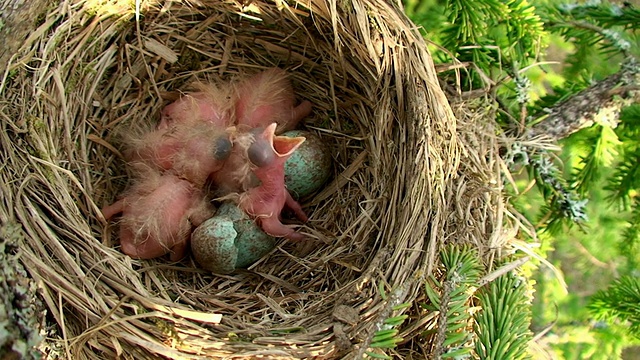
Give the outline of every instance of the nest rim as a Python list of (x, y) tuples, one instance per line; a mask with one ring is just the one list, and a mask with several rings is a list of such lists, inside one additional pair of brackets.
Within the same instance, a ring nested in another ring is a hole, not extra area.
[[(50, 13), (10, 63), (0, 87), (4, 102), (3, 115), (4, 179), (22, 178), (18, 191), (4, 182), (3, 222), (17, 221), (24, 228), (23, 262), (40, 286), (48, 311), (60, 330), (58, 342), (69, 357), (88, 358), (97, 351), (106, 357), (123, 355), (202, 358), (206, 356), (329, 357), (363, 354), (371, 337), (396, 304), (419, 297), (420, 282), (437, 267), (437, 250), (447, 241), (473, 242), (486, 254), (489, 241), (503, 240), (498, 193), (484, 185), (494, 174), (496, 158), (483, 159), (481, 152), (497, 151), (491, 141), (475, 149), (474, 141), (492, 137), (491, 128), (475, 138), (454, 115), (441, 89), (424, 40), (397, 6), (384, 1), (361, 0), (343, 4), (322, 1), (252, 2), (251, 7), (208, 0), (192, 6), (170, 1), (161, 6), (152, 1), (142, 3), (143, 21), (128, 7), (102, 13), (91, 2), (63, 3)], [(127, 186), (115, 134), (129, 128), (131, 119), (156, 119), (163, 105), (163, 92), (183, 89), (188, 80), (227, 80), (272, 66), (289, 69), (295, 88), (314, 104), (314, 115), (306, 127), (337, 146), (334, 181), (304, 205), (316, 216), (305, 230), (318, 241), (300, 245), (285, 241), (248, 269), (229, 275), (212, 275), (198, 269), (192, 259), (175, 264), (162, 260), (132, 260), (115, 249), (110, 226), (99, 211)], [(459, 221), (488, 222), (487, 229), (461, 229), (461, 240), (450, 240), (455, 222), (446, 218), (461, 212)], [(480, 210), (465, 208), (470, 202), (452, 198), (451, 189), (466, 193)], [(391, 296), (383, 300), (378, 285), (382, 283)], [(462, 156), (474, 162), (461, 167)], [(470, 189), (459, 189), (464, 177)], [(197, 58), (191, 65), (185, 53)], [(187, 68), (173, 72), (172, 66)]]

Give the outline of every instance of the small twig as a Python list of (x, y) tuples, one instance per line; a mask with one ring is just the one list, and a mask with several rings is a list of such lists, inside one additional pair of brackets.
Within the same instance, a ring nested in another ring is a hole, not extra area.
[(445, 280), (443, 286), (443, 290), (442, 297), (440, 301), (439, 317), (437, 325), (438, 329), (433, 346), (433, 350), (432, 355), (436, 360), (440, 360), (445, 349), (444, 345), (445, 339), (446, 341), (447, 324), (448, 319), (447, 314), (449, 310), (449, 305), (451, 292), (455, 289), (455, 286), (451, 280)]
[(613, 267), (609, 264), (601, 261), (591, 254), (588, 249), (585, 248), (583, 244), (578, 241), (573, 241), (576, 246), (576, 247), (581, 253), (587, 257), (588, 261), (594, 265), (595, 266), (602, 268), (610, 269)]
[(435, 68), (437, 73), (441, 73), (447, 71), (456, 69), (467, 68), (469, 67), (471, 63), (469, 62), (461, 62), (459, 63), (447, 64), (443, 64), (435, 65)]
[(409, 280), (391, 292), (387, 301), (383, 309), (378, 313), (376, 323), (371, 334), (369, 334), (361, 344), (356, 359), (362, 359), (366, 351), (367, 351), (376, 332), (382, 329), (384, 324), (384, 321), (391, 316), (394, 307), (402, 303), (406, 297), (409, 289), (413, 288), (413, 284), (418, 279), (414, 278)]
[(548, 325), (538, 333), (532, 338), (532, 341), (535, 342), (542, 338), (545, 335), (552, 329), (554, 328), (557, 322), (558, 318), (558, 307), (556, 303), (554, 303), (555, 311), (555, 319)]
[(612, 43), (616, 49), (620, 51), (624, 56), (626, 58), (630, 57), (631, 55), (628, 50), (615, 45), (611, 39), (607, 34), (607, 32), (603, 28), (593, 24), (585, 22), (577, 21), (568, 21), (567, 24), (570, 27), (576, 27), (592, 31), (598, 34), (610, 43)]
[(530, 256), (525, 256), (521, 258), (507, 264), (503, 266), (488, 274), (479, 280), (479, 288), (491, 282), (501, 276), (525, 264), (530, 260)]

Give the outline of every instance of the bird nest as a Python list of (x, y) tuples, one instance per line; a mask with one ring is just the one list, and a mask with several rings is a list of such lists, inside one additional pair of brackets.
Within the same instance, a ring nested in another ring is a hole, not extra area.
[[(438, 267), (438, 250), (447, 242), (472, 244), (486, 260), (504, 245), (499, 169), (495, 133), (484, 117), (466, 110), (454, 112), (439, 85), (438, 78), (423, 38), (396, 3), (382, 0), (318, 1), (140, 1), (90, 0), (70, 0), (57, 3), (38, 19), (38, 24), (4, 70), (0, 87), (2, 224), (20, 224), (21, 261), (39, 287), (39, 293), (47, 308), (47, 322), (54, 325), (47, 342), (65, 357), (76, 359), (113, 358), (227, 358), (244, 357), (303, 358), (362, 357), (385, 319), (402, 311), (413, 314), (400, 331), (406, 344), (416, 338), (433, 321), (419, 316), (417, 299), (424, 297), (424, 279)], [(301, 243), (282, 239), (274, 250), (246, 269), (224, 276), (200, 270), (190, 256), (175, 264), (166, 259), (134, 260), (119, 251), (117, 224), (107, 222), (99, 211), (127, 187), (129, 177), (122, 154), (122, 133), (158, 122), (161, 109), (168, 104), (167, 93), (183, 90), (193, 81), (230, 81), (273, 67), (285, 69), (290, 75), (298, 99), (311, 101), (314, 109), (302, 127), (318, 134), (332, 148), (333, 178), (321, 191), (301, 202), (311, 219), (299, 229), (309, 237)], [(400, 303), (413, 305), (397, 311)]]

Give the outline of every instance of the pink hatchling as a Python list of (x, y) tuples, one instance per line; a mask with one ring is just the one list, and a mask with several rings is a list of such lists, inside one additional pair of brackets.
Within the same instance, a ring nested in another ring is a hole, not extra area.
[(250, 128), (265, 127), (274, 122), (278, 123), (277, 134), (294, 129), (302, 119), (311, 113), (312, 106), (309, 101), (304, 101), (295, 107), (295, 95), (290, 81), (286, 72), (277, 68), (271, 68), (245, 80), (235, 87), (235, 112), (236, 124), (240, 126), (246, 126)]
[(135, 167), (144, 166), (154, 168), (170, 173), (203, 187), (210, 175), (222, 169), (232, 150), (231, 134), (223, 128), (218, 127), (206, 122), (191, 120), (173, 123), (169, 128), (152, 131), (133, 141), (131, 147), (126, 153), (129, 164)]
[(302, 234), (296, 232), (291, 228), (282, 224), (280, 215), (285, 205), (290, 208), (301, 221), (306, 222), (308, 219), (301, 207), (291, 196), (284, 186), (284, 164), (289, 156), (305, 141), (305, 137), (287, 137), (275, 135), (277, 123), (271, 123), (261, 134), (257, 135), (255, 141), (248, 149), (248, 157), (253, 165), (252, 170), (261, 184), (240, 194), (238, 203), (239, 207), (252, 217), (256, 218), (263, 231), (270, 235), (278, 237), (286, 237), (292, 240), (301, 240), (305, 238)]
[(120, 200), (102, 210), (104, 217), (110, 219), (121, 212), (120, 233), (121, 250), (132, 258), (149, 259), (169, 254), (171, 260), (176, 261), (184, 257), (189, 241), (192, 229), (214, 215), (214, 211), (202, 191), (189, 182), (178, 178), (174, 175), (161, 175), (156, 172), (150, 171), (128, 190)]

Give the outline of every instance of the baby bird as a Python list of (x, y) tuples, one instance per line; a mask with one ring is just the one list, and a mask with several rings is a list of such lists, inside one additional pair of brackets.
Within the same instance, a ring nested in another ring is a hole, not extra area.
[(150, 259), (169, 254), (172, 261), (177, 261), (183, 258), (188, 245), (192, 229), (214, 215), (214, 210), (210, 203), (201, 190), (189, 182), (171, 174), (162, 175), (156, 171), (150, 170), (140, 176), (135, 183), (124, 195), (120, 200), (102, 210), (104, 217), (108, 220), (118, 214), (122, 214), (119, 234), (122, 251), (133, 258), (142, 259)]
[(252, 171), (260, 182), (258, 186), (252, 188), (239, 195), (238, 206), (251, 216), (255, 218), (265, 232), (270, 235), (278, 237), (286, 237), (292, 240), (303, 240), (305, 236), (282, 224), (280, 215), (285, 205), (289, 207), (301, 221), (306, 222), (308, 219), (301, 207), (291, 196), (285, 187), (284, 178), (284, 164), (291, 154), (305, 141), (305, 137), (296, 137), (292, 138), (274, 135), (278, 123), (272, 123), (256, 136), (255, 140), (249, 147), (247, 151), (248, 158), (252, 165)]
[(277, 68), (271, 68), (243, 81), (234, 88), (236, 125), (245, 125), (251, 128), (265, 127), (274, 122), (278, 123), (277, 135), (295, 128), (302, 119), (311, 113), (312, 107), (310, 101), (304, 101), (295, 107), (295, 95), (290, 81), (286, 72)]
[(225, 129), (213, 125), (209, 123), (195, 120), (176, 123), (165, 129), (160, 129), (144, 134), (141, 138), (133, 140), (129, 149), (124, 153), (131, 166), (135, 166), (141, 164), (167, 172), (189, 181), (198, 186), (203, 187), (210, 175), (222, 169), (232, 150), (231, 133)]
[(233, 123), (234, 115), (234, 99), (231, 98), (234, 96), (232, 85), (221, 86), (211, 83), (208, 84), (196, 83), (191, 85), (195, 91), (184, 94), (176, 101), (168, 105), (162, 110), (160, 122), (157, 127), (159, 130), (166, 129), (175, 124), (191, 122), (196, 121), (205, 122), (220, 128), (225, 128), (229, 126)]
[(274, 67), (238, 83), (221, 86), (214, 84), (198, 84), (193, 91), (185, 94), (162, 110), (160, 122), (155, 129), (130, 140), (124, 156), (137, 175), (133, 184), (118, 201), (101, 210), (107, 220), (121, 213), (120, 238), (122, 251), (133, 258), (148, 259), (170, 254), (171, 260), (180, 260), (184, 255), (193, 228), (215, 214), (207, 193), (207, 185), (212, 184), (217, 195), (233, 197), (241, 208), (256, 220), (267, 234), (297, 240), (305, 239), (303, 235), (282, 224), (280, 215), (286, 204), (300, 220), (307, 221), (307, 217), (300, 205), (291, 197), (284, 184), (284, 162), (305, 141), (304, 137), (290, 138), (276, 135), (295, 128), (311, 111), (311, 102), (305, 101), (296, 106), (293, 88), (285, 72)]

